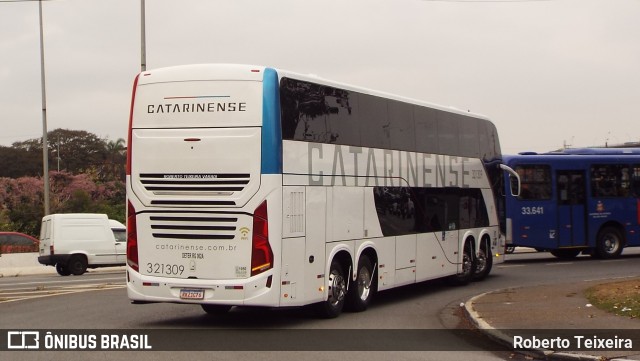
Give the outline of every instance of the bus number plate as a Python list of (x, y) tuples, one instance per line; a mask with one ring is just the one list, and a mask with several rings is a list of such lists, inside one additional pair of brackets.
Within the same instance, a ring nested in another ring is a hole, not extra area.
[(204, 289), (181, 289), (180, 292), (180, 299), (196, 300), (200, 300), (204, 299)]

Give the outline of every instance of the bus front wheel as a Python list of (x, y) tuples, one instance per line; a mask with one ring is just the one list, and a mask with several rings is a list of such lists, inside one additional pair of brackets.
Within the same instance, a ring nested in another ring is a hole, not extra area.
[(613, 227), (604, 227), (598, 234), (596, 245), (595, 253), (596, 257), (600, 258), (605, 259), (617, 258), (621, 253), (623, 248), (623, 241), (622, 237), (617, 229)]
[(456, 285), (464, 285), (469, 283), (472, 279), (475, 271), (476, 265), (476, 260), (474, 254), (473, 246), (470, 242), (466, 242), (463, 251), (462, 255), (461, 272), (455, 275), (450, 278), (452, 282)]

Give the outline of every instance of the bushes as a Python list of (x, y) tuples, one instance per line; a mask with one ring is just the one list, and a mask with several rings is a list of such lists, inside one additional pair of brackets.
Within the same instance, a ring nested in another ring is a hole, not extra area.
[[(74, 175), (70, 173), (51, 171), (50, 176), (50, 203), (51, 213), (105, 213), (111, 218), (125, 223), (125, 182), (117, 180), (105, 182), (99, 181), (97, 176), (92, 176), (92, 172)], [(13, 231), (28, 234), (38, 238), (40, 229), (40, 223), (44, 213), (43, 198), (43, 179), (39, 177), (22, 177), (18, 178), (0, 178), (0, 231)]]

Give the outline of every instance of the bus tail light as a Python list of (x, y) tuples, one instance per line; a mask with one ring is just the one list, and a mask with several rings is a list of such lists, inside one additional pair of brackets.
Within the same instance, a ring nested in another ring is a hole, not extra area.
[(134, 207), (132, 206), (131, 202), (128, 202), (127, 215), (127, 264), (134, 270), (139, 272), (138, 257), (137, 232), (136, 216)]
[(273, 268), (273, 253), (269, 242), (268, 231), (268, 219), (267, 202), (265, 201), (254, 211), (253, 222), (252, 250), (251, 263), (251, 277)]

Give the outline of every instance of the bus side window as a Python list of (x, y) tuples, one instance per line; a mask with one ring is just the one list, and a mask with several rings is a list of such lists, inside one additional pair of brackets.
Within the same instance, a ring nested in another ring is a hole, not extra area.
[(640, 165), (633, 165), (632, 167), (631, 184), (630, 183), (631, 191), (631, 195), (636, 198), (640, 197)]

